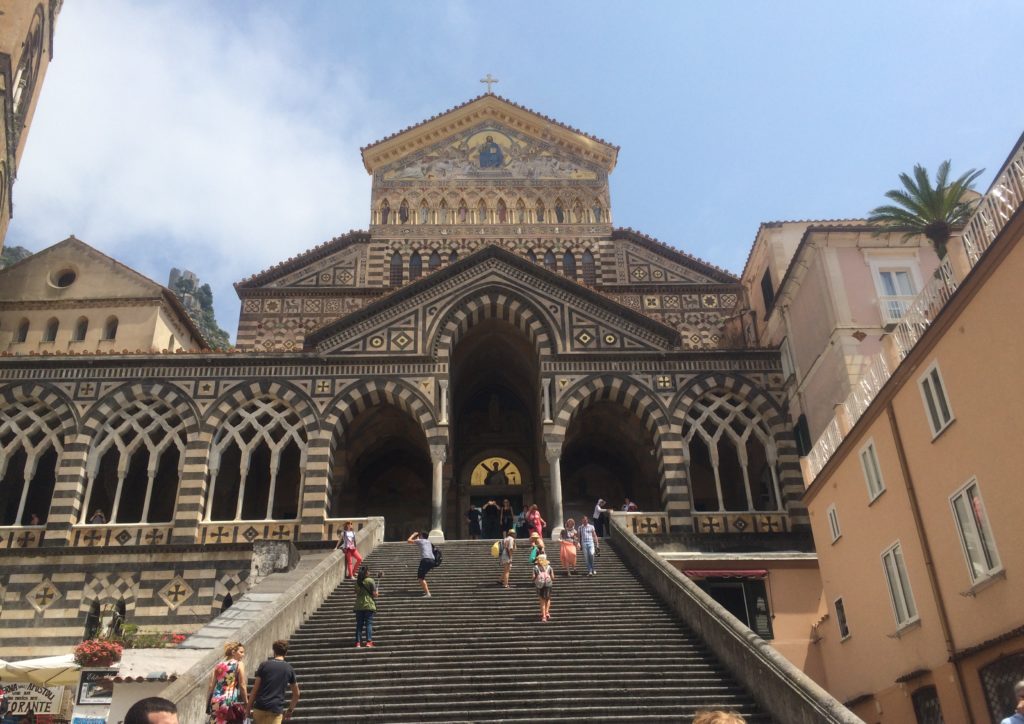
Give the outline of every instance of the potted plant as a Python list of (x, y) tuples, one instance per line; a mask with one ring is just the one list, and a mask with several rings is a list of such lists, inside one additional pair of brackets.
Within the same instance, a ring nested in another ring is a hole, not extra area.
[(111, 666), (115, 662), (120, 661), (123, 650), (122, 644), (106, 639), (89, 639), (77, 645), (74, 649), (74, 659), (76, 663), (83, 667), (102, 668)]

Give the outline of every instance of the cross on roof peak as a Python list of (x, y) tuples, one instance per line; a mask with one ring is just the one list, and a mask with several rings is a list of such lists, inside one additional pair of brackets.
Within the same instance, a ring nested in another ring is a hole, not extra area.
[(485, 83), (487, 86), (487, 93), (490, 94), (492, 93), (491, 85), (500, 82), (497, 78), (492, 77), (490, 73), (486, 73), (488, 74), (478, 82)]

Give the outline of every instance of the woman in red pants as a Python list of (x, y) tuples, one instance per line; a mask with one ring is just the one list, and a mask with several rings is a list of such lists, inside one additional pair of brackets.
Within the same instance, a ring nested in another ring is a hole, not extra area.
[(355, 573), (359, 568), (363, 560), (356, 546), (356, 540), (352, 522), (348, 521), (344, 524), (342, 533), (337, 547), (342, 549), (345, 557), (346, 575), (346, 579), (355, 579)]

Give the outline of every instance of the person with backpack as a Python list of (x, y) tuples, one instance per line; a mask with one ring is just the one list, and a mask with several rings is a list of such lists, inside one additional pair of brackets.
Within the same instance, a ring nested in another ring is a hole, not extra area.
[(533, 580), (537, 589), (539, 600), (541, 621), (545, 622), (550, 620), (550, 613), (551, 595), (553, 584), (553, 572), (544, 552), (537, 555), (533, 571)]
[(365, 629), (365, 646), (369, 648), (374, 647), (373, 636), (373, 620), (376, 609), (376, 602), (379, 592), (375, 579), (369, 576), (367, 565), (362, 565), (359, 570), (355, 585), (356, 597), (353, 609), (356, 615), (355, 634), (355, 647), (360, 648), (363, 644), (362, 634)]
[(431, 597), (431, 595), (426, 578), (428, 572), (435, 567), (435, 548), (428, 538), (427, 534), (423, 532), (413, 532), (406, 542), (419, 546), (420, 558), (417, 576), (424, 593), (423, 597)]
[(515, 533), (514, 529), (509, 529), (505, 537), (500, 542), (500, 552), (499, 561), (502, 567), (502, 572), (499, 581), (505, 589), (511, 588), (509, 581), (512, 562), (512, 556), (515, 549)]

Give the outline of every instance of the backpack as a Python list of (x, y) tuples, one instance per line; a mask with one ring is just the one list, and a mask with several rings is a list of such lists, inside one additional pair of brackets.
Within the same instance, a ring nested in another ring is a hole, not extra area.
[(502, 541), (495, 541), (491, 548), (491, 555), (495, 558), (499, 558), (500, 554)]
[(432, 550), (434, 561), (434, 566), (437, 567), (442, 564), (442, 554), (441, 549), (436, 546), (432, 544)]
[(546, 566), (542, 568), (538, 566), (537, 569), (538, 571), (535, 580), (535, 584), (537, 588), (542, 588), (551, 585), (551, 580), (550, 567)]

